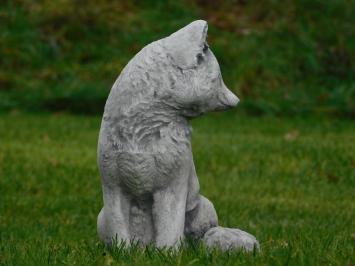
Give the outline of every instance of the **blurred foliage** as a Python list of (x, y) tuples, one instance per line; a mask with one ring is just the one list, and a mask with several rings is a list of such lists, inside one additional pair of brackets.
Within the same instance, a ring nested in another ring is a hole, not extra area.
[(253, 114), (280, 114), (287, 115), (313, 113), (322, 113), (355, 117), (355, 2), (346, 0), (302, 0), (296, 1), (256, 0), (220, 1), (212, 0), (178, 1), (168, 0), (130, 1), (96, 0), (3, 0), (0, 6), (0, 110), (22, 109), (33, 110), (65, 110), (84, 113), (100, 113), (112, 84), (129, 59), (145, 45), (171, 33), (195, 19), (206, 19), (209, 23), (209, 44), (219, 60), (226, 84), (241, 97), (240, 109)]

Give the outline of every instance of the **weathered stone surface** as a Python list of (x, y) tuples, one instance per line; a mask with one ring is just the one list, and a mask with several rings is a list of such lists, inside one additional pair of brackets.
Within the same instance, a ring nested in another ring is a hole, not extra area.
[(210, 248), (217, 248), (225, 251), (232, 249), (243, 249), (249, 252), (254, 250), (254, 248), (259, 249), (259, 244), (255, 237), (248, 233), (244, 231), (238, 229), (218, 227), (215, 227), (208, 230), (205, 234), (203, 238), (203, 243)]
[(199, 203), (196, 208), (186, 213), (185, 228), (185, 235), (189, 235), (195, 238), (202, 238), (203, 236), (210, 228), (218, 226), (218, 219), (217, 214), (213, 205), (208, 199), (201, 195), (200, 196)]
[(97, 227), (100, 239), (110, 246), (113, 240), (128, 242), (139, 241), (142, 245), (153, 243), (159, 247), (177, 247), (187, 233), (200, 239), (209, 228), (217, 226), (217, 214), (211, 202), (199, 194), (199, 183), (193, 160), (190, 139), (191, 131), (189, 120), (208, 112), (223, 110), (236, 106), (239, 100), (225, 85), (222, 79), (218, 62), (206, 43), (207, 25), (205, 21), (197, 20), (167, 37), (152, 43), (143, 48), (124, 68), (112, 87), (106, 103), (101, 126), (98, 145), (98, 163), (101, 176), (104, 205), (98, 216)]

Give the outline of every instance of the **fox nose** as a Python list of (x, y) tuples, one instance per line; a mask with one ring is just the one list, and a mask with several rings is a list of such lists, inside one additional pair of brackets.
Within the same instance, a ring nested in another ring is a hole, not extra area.
[(238, 104), (239, 100), (239, 98), (226, 87), (224, 83), (222, 85), (222, 89), (220, 93), (219, 98), (221, 104), (224, 108), (225, 109), (234, 107)]

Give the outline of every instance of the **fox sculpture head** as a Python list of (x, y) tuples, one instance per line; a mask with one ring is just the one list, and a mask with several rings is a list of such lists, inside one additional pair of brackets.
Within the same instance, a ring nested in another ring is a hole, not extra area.
[(128, 63), (115, 83), (107, 104), (111, 109), (115, 107), (121, 110), (138, 110), (142, 111), (146, 108), (159, 109), (189, 118), (195, 117), (207, 112), (227, 109), (237, 105), (239, 100), (226, 86), (223, 81), (218, 63), (206, 41), (208, 25), (206, 21), (198, 20), (191, 23), (167, 37), (147, 45)]
[(176, 79), (173, 89), (173, 93), (175, 101), (182, 106), (191, 108), (192, 110), (188, 109), (191, 115), (196, 115), (210, 111), (222, 110), (236, 106), (239, 100), (225, 85), (222, 78), (218, 62), (209, 47), (206, 41), (208, 27), (206, 22), (202, 20), (198, 20), (193, 22), (185, 27), (174, 33), (161, 41), (168, 58), (179, 73), (179, 79)]

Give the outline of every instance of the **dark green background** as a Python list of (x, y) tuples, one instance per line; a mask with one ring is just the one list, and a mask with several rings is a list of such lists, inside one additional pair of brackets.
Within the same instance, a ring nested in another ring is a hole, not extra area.
[(101, 113), (109, 90), (115, 79), (130, 58), (144, 46), (175, 31), (196, 19), (206, 19), (209, 24), (209, 44), (219, 60), (226, 85), (241, 98), (240, 110), (253, 114), (280, 114), (287, 115), (316, 113), (355, 117), (355, 2), (350, 0), (249, 1), (245, 0), (231, 1), (200, 0), (196, 1), (117, 1), (45, 0), (39, 1), (23, 0), (5, 1), (0, 3), (0, 110), (23, 109), (34, 111), (42, 110), (57, 111), (66, 110), (82, 113)]

